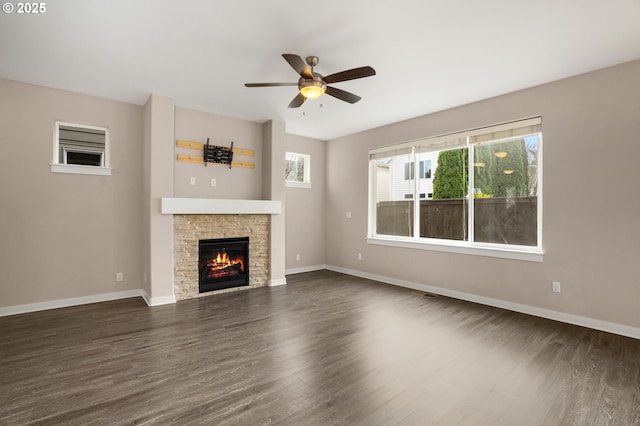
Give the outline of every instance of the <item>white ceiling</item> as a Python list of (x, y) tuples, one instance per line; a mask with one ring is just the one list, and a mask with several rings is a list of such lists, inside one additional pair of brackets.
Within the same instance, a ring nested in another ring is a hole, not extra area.
[[(34, 15), (0, 13), (0, 77), (142, 105), (151, 93), (175, 98), (176, 105), (262, 123), (270, 119), (285, 121), (288, 133), (322, 139), (333, 138), (640, 58), (640, 0), (393, 0), (326, 0), (319, 2), (248, 0), (62, 0), (46, 2), (46, 13)], [(299, 109), (286, 108), (297, 92), (297, 87), (245, 88), (244, 82), (296, 82), (298, 76), (280, 54), (318, 55), (321, 61), (315, 70), (324, 75), (370, 64), (377, 72), (377, 76), (334, 84), (363, 98), (353, 106), (326, 95), (317, 100), (309, 100)]]

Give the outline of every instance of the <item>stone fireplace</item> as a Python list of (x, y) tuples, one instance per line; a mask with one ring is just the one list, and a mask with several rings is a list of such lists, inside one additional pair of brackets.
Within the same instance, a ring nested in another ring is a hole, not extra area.
[[(283, 236), (279, 232), (282, 227), (282, 203), (277, 200), (248, 200), (185, 198), (161, 198), (161, 214), (172, 216), (171, 226), (172, 230), (172, 275), (172, 302), (166, 302), (162, 298), (158, 304), (171, 303), (180, 300), (266, 286), (284, 285), (287, 281), (278, 277), (284, 272), (283, 263), (284, 256)], [(201, 240), (210, 240), (223, 238), (248, 238), (248, 284), (237, 287), (216, 289), (201, 293), (199, 287), (199, 244)], [(151, 299), (151, 306), (158, 299)], [(274, 237), (273, 232), (274, 226), (277, 231)], [(277, 279), (273, 278), (274, 272), (278, 275)]]
[[(269, 272), (269, 228), (270, 216), (265, 214), (175, 214), (173, 218), (174, 268), (174, 291), (176, 300), (180, 300), (207, 295), (216, 294), (256, 287), (268, 286)], [(199, 275), (200, 267), (198, 263), (200, 240), (234, 239), (248, 237), (248, 285), (214, 289), (201, 293), (199, 283)]]

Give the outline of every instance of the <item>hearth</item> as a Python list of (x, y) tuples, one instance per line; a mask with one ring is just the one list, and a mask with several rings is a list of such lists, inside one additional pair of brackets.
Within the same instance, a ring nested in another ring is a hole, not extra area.
[(232, 238), (199, 240), (199, 293), (229, 288), (249, 285), (249, 237), (241, 237), (239, 238)]

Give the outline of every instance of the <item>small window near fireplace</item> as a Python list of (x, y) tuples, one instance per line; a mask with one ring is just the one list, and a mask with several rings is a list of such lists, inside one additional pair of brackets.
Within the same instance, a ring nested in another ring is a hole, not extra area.
[(53, 162), (51, 164), (51, 171), (59, 173), (110, 175), (108, 152), (109, 133), (107, 128), (60, 122), (55, 122)]
[(290, 152), (285, 152), (285, 185), (288, 187), (311, 188), (310, 159), (310, 155)]
[(249, 237), (241, 237), (239, 238), (232, 238), (199, 240), (199, 257), (198, 261), (199, 273), (199, 292), (201, 293), (234, 287), (249, 286)]

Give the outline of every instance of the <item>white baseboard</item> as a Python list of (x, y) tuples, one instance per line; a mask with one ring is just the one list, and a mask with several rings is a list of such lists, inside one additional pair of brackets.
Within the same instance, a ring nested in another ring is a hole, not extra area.
[(310, 272), (327, 269), (327, 265), (322, 264), (324, 265), (315, 265), (303, 267), (287, 269), (285, 272), (286, 275), (289, 275), (301, 273)]
[(134, 297), (144, 297), (144, 291), (139, 289), (111, 293), (107, 293), (81, 297), (55, 300), (37, 303), (5, 307), (0, 308), (0, 317), (38, 311), (88, 304)]
[(269, 285), (267, 286), (273, 287), (277, 286), (286, 285), (287, 283), (286, 278), (281, 278), (283, 279), (272, 280), (268, 280), (267, 284)]
[(160, 297), (151, 297), (143, 290), (141, 290), (142, 294), (141, 295), (145, 301), (148, 306), (156, 306), (168, 304), (172, 304), (176, 303), (175, 295)]
[(624, 325), (541, 308), (476, 295), (427, 285), (346, 268), (329, 265), (327, 264), (326, 269), (337, 272), (381, 282), (449, 297), (531, 315), (603, 331), (637, 339), (640, 339), (640, 329)]

